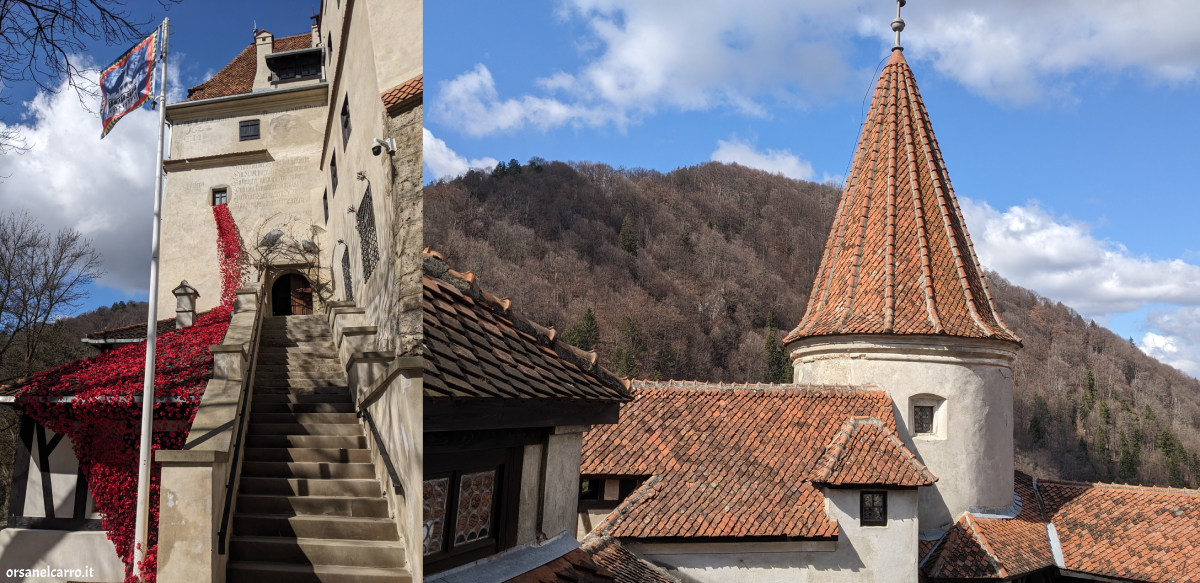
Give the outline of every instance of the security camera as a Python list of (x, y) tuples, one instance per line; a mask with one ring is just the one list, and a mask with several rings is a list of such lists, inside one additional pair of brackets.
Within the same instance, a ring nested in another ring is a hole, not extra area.
[(377, 138), (374, 140), (374, 144), (371, 150), (374, 156), (379, 156), (384, 148), (386, 148), (389, 155), (394, 154), (396, 150), (396, 144), (394, 138), (383, 139)]

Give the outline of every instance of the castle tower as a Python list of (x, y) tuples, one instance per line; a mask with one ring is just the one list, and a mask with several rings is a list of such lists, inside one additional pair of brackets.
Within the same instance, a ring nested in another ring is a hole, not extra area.
[(803, 320), (784, 340), (793, 360), (795, 382), (813, 384), (874, 384), (891, 394), (900, 431), (905, 441), (940, 480), (920, 492), (920, 529), (944, 527), (970, 508), (1005, 509), (1013, 503), (1013, 417), (1011, 368), (1021, 341), (1001, 320), (992, 302), (911, 69), (898, 45), (880, 76)]

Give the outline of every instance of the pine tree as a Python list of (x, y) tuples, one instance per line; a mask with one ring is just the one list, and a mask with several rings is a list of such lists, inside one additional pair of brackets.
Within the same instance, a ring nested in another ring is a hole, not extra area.
[(1045, 443), (1047, 434), (1046, 423), (1046, 419), (1049, 414), (1048, 406), (1046, 400), (1041, 394), (1037, 394), (1034, 399), (1033, 412), (1029, 424), (1029, 432), (1031, 437), (1032, 443), (1035, 447), (1042, 447)]
[(1083, 407), (1085, 414), (1091, 410), (1096, 400), (1097, 396), (1096, 385), (1094, 376), (1091, 370), (1088, 368), (1086, 375)]
[(792, 371), (788, 365), (788, 360), (786, 352), (778, 340), (776, 334), (775, 322), (772, 313), (768, 313), (767, 322), (767, 331), (764, 343), (764, 357), (766, 368), (766, 382), (771, 383), (786, 384), (792, 382)]
[(645, 345), (633, 320), (627, 316), (619, 328), (619, 336), (618, 345), (614, 347), (612, 361), (615, 375), (628, 378), (636, 378), (641, 375), (639, 365), (645, 353)]
[(585, 351), (590, 351), (595, 347), (599, 339), (599, 331), (598, 324), (590, 307), (586, 310), (581, 320), (570, 326), (563, 335), (562, 340), (566, 343)]
[(638, 245), (634, 222), (630, 214), (626, 214), (619, 235), (619, 247), (628, 254), (637, 257)]

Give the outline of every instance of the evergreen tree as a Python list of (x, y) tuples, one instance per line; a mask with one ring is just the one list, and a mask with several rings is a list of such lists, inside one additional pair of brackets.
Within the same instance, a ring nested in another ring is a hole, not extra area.
[(634, 222), (630, 214), (626, 214), (619, 235), (619, 247), (628, 254), (632, 256), (636, 256), (638, 251), (638, 245)]
[(522, 166), (515, 158), (510, 160), (507, 167), (506, 174), (511, 175), (519, 175), (522, 170)]
[(1088, 368), (1086, 375), (1083, 407), (1085, 414), (1091, 410), (1094, 405), (1097, 396), (1095, 379), (1092, 371)]
[(645, 345), (635, 324), (631, 318), (627, 316), (619, 328), (618, 346), (614, 347), (612, 361), (615, 375), (628, 378), (637, 378), (640, 374), (639, 364), (645, 354)]
[(570, 326), (563, 335), (562, 340), (566, 343), (585, 351), (590, 351), (595, 347), (599, 339), (599, 331), (598, 324), (591, 308), (589, 306), (586, 310), (581, 320)]
[(1033, 410), (1029, 426), (1029, 431), (1034, 447), (1040, 447), (1044, 445), (1047, 436), (1046, 419), (1049, 414), (1048, 406), (1046, 400), (1041, 394), (1037, 394), (1034, 399)]
[(1120, 478), (1128, 482), (1134, 480), (1137, 476), (1140, 463), (1140, 444), (1132, 437), (1127, 437), (1125, 432), (1121, 431), (1119, 435), (1120, 448), (1119, 467), (1119, 474)]
[(767, 331), (764, 343), (764, 356), (766, 368), (766, 382), (771, 383), (786, 384), (792, 382), (792, 371), (788, 364), (788, 358), (786, 352), (777, 338), (773, 314), (769, 312), (767, 319)]

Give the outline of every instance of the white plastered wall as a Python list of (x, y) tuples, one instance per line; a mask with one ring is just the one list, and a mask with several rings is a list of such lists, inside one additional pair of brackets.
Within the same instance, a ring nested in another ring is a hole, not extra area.
[[(899, 436), (940, 480), (933, 486), (921, 488), (920, 529), (929, 530), (945, 527), (971, 508), (1006, 509), (1013, 501), (1013, 422), (1011, 366), (1019, 346), (1011, 342), (947, 337), (847, 335), (804, 339), (790, 345), (796, 383), (819, 385), (873, 385), (891, 395)], [(934, 435), (914, 437), (911, 432), (913, 407), (917, 400), (937, 403)]]
[(687, 581), (706, 583), (841, 582), (914, 583), (918, 580), (917, 565), (918, 528), (916, 517), (919, 494), (913, 489), (888, 491), (888, 525), (884, 527), (861, 527), (858, 520), (860, 490), (854, 489), (825, 490), (827, 515), (839, 523), (840, 533), (837, 542), (678, 543), (666, 544), (623, 541), (630, 551)]

